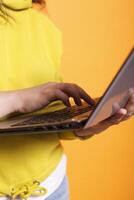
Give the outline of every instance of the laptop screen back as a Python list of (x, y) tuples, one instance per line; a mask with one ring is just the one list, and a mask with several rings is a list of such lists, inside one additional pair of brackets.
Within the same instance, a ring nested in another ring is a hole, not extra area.
[(95, 109), (92, 113), (87, 122), (84, 128), (87, 128), (95, 125), (101, 121), (109, 117), (115, 113), (116, 111), (115, 107), (117, 103), (121, 106), (119, 107), (124, 107), (128, 100), (131, 94), (134, 90), (134, 48), (133, 48), (125, 61), (122, 66), (118, 73), (117, 73), (115, 77), (100, 100), (99, 101)]

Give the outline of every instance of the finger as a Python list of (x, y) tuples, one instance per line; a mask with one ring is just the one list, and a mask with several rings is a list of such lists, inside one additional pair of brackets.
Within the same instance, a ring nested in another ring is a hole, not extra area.
[(126, 111), (127, 109), (127, 114), (124, 118), (124, 120), (126, 120), (132, 116), (133, 114), (134, 116), (134, 93), (133, 93), (130, 98), (125, 107)]
[(76, 105), (81, 106), (82, 104), (82, 102), (79, 95), (75, 94), (75, 96), (73, 96), (74, 101)]
[(122, 109), (120, 109), (116, 114), (100, 122), (100, 123), (93, 127), (93, 132), (94, 130), (95, 134), (97, 134), (106, 130), (112, 126), (115, 125), (119, 124), (122, 119), (126, 113), (126, 110)]
[(113, 125), (117, 124), (118, 119), (120, 121), (122, 118), (127, 112), (125, 109), (120, 109), (116, 114), (111, 117), (110, 117), (107, 119), (102, 121), (96, 125), (87, 129), (84, 130), (84, 128), (82, 132), (80, 132), (81, 135), (86, 136), (86, 135), (99, 134), (104, 131), (106, 130)]
[(56, 90), (55, 93), (54, 99), (52, 100), (61, 100), (65, 105), (70, 107), (71, 105), (69, 100), (69, 96), (60, 90)]
[(73, 98), (76, 105), (81, 106), (82, 104), (80, 96), (78, 90), (74, 88), (68, 88), (65, 90), (68, 95)]
[(76, 105), (81, 106), (82, 104), (81, 98), (80, 97), (79, 92), (77, 88), (71, 86), (70, 88), (66, 88), (68, 89), (66, 90), (68, 94), (68, 96), (69, 94), (71, 98), (72, 97), (73, 98)]
[(81, 100), (79, 99), (81, 99), (85, 100), (88, 104), (93, 105), (95, 105), (95, 101), (81, 88), (75, 84), (68, 84), (67, 82), (66, 86), (65, 84), (63, 90), (67, 92), (67, 93), (69, 92), (72, 96), (76, 102), (77, 103), (78, 101), (78, 105), (81, 105)]
[(95, 100), (92, 99), (83, 89), (78, 86), (78, 88), (80, 96), (84, 101), (93, 106), (96, 104)]
[(114, 104), (113, 102), (112, 109), (114, 113), (117, 113), (121, 108), (119, 104), (120, 103), (115, 102)]
[(61, 91), (62, 91), (68, 95), (68, 96), (73, 98), (75, 103), (76, 104), (80, 106), (82, 105), (81, 99), (79, 93), (78, 89), (77, 88), (72, 86), (72, 84), (68, 84), (66, 83), (61, 87)]
[(101, 123), (103, 123), (103, 125), (107, 125), (111, 126), (112, 125), (119, 124), (126, 115), (127, 114), (127, 110), (123, 108), (121, 108), (117, 113), (110, 117), (102, 121)]

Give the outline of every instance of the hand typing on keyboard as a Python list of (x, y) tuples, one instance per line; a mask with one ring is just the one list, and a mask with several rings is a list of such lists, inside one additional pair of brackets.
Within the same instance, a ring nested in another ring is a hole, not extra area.
[(93, 105), (96, 103), (95, 102), (82, 88), (75, 84), (69, 83), (59, 83), (51, 82), (49, 83), (40, 85), (35, 87), (19, 90), (13, 91), (9, 93), (13, 93), (11, 94), (14, 95), (14, 103), (15, 107), (14, 108), (14, 112), (25, 113), (33, 112), (38, 110), (46, 106), (52, 102), (57, 100), (61, 100), (66, 106), (70, 107), (71, 105), (69, 99), (71, 96), (74, 100), (75, 104), (80, 106), (82, 103), (81, 99), (82, 100), (83, 100), (89, 104), (89, 105)]

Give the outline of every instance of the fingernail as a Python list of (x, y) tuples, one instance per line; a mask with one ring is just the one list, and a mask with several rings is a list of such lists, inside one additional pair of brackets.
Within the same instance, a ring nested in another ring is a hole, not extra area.
[(121, 108), (119, 112), (121, 114), (126, 115), (127, 114), (127, 110), (122, 108)]

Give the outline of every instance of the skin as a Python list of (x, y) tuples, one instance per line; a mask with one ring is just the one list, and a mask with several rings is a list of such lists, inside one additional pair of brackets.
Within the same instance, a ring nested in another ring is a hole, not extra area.
[[(82, 104), (82, 99), (86, 102), (91, 105), (95, 105), (95, 102), (82, 88), (75, 84), (71, 83), (59, 83), (51, 82), (49, 83), (40, 85), (35, 87), (19, 90), (12, 91), (0, 92), (0, 116), (1, 118), (14, 113), (28, 113), (33, 112), (45, 107), (46, 106), (52, 102), (57, 100), (61, 100), (66, 106), (71, 106), (69, 99), (71, 96), (74, 100), (75, 104), (79, 106)], [(85, 130), (74, 131), (74, 134), (78, 136), (78, 137), (87, 138), (93, 136), (94, 134), (98, 134), (106, 130), (110, 127), (114, 125), (116, 125), (122, 122), (127, 120), (133, 116), (134, 112), (134, 92), (132, 92), (128, 101), (124, 108), (120, 108), (119, 105), (116, 114), (101, 122), (95, 126)]]
[(102, 121), (96, 125), (88, 129), (84, 130), (76, 131), (75, 134), (81, 136), (86, 139), (87, 138), (105, 131), (106, 130), (111, 127), (111, 126), (120, 124), (120, 123), (129, 119), (134, 115), (134, 93), (131, 93), (130, 97), (127, 103), (124, 107), (125, 108), (120, 108), (119, 104), (118, 107), (118, 109), (116, 113), (110, 117)]

